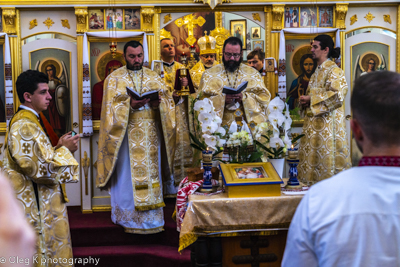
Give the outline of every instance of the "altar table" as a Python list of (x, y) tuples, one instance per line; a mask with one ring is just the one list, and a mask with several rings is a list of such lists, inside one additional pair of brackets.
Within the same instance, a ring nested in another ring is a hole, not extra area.
[[(302, 195), (297, 195), (289, 196), (285, 195), (274, 197), (242, 198), (228, 198), (226, 193), (210, 196), (198, 195), (190, 195), (187, 210), (183, 222), (180, 234), (179, 245), (179, 251), (180, 251), (192, 244), (200, 237), (234, 237), (236, 238), (227, 238), (222, 241), (224, 253), (224, 261), (228, 260), (226, 256), (227, 246), (232, 246), (228, 249), (233, 250), (232, 243), (233, 239), (240, 240), (244, 238), (240, 236), (256, 236), (269, 236), (273, 239), (278, 239), (281, 247), (283, 241), (283, 250), (286, 239), (286, 233), (296, 209), (302, 198)], [(258, 240), (253, 238), (251, 242), (261, 243)], [(283, 254), (282, 247), (279, 254)], [(223, 266), (232, 266), (232, 264), (226, 265)], [(278, 260), (281, 261), (281, 255)], [(265, 241), (271, 243), (272, 241)]]

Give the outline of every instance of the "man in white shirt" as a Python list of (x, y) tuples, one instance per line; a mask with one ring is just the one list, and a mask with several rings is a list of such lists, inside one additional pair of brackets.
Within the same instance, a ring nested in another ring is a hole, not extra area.
[(386, 71), (373, 72), (363, 76), (355, 82), (351, 102), (353, 114), (351, 126), (354, 137), (363, 155), (358, 166), (342, 172), (313, 186), (302, 200), (293, 218), (289, 231), (282, 266), (336, 266), (380, 266), (400, 266), (400, 128), (400, 121), (398, 117), (400, 113), (400, 74)]

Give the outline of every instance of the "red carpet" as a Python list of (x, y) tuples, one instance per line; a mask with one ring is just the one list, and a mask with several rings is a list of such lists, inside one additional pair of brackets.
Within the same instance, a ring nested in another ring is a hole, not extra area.
[(166, 206), (164, 209), (165, 222), (164, 231), (157, 234), (145, 235), (129, 234), (125, 233), (122, 227), (112, 223), (110, 212), (97, 212), (90, 214), (82, 214), (80, 207), (68, 207), (68, 211), (73, 249), (74, 257), (76, 261), (80, 259), (87, 261), (84, 263), (76, 263), (75, 266), (84, 266), (117, 267), (124, 266), (157, 267), (161, 266), (166, 267), (187, 267), (191, 266), (190, 259), (190, 250), (187, 249), (180, 254), (178, 252), (179, 234), (176, 230), (176, 225), (171, 217), (174, 209), (175, 199), (165, 199)]

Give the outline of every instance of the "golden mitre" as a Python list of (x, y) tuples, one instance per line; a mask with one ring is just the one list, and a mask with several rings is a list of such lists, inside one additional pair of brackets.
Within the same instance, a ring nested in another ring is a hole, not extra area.
[(198, 42), (197, 42), (200, 48), (200, 55), (207, 54), (214, 54), (218, 52), (216, 48), (216, 40), (215, 38), (211, 36), (207, 36), (207, 31), (205, 31), (205, 36), (202, 37), (198, 39)]

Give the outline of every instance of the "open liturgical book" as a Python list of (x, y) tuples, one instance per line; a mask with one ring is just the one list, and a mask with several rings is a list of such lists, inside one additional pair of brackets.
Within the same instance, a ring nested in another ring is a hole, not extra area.
[(243, 81), (236, 89), (234, 88), (229, 87), (225, 86), (224, 85), (222, 93), (223, 92), (225, 94), (238, 94), (245, 90), (247, 88), (248, 82), (249, 81)]
[(145, 99), (150, 99), (150, 101), (158, 100), (159, 98), (159, 92), (155, 90), (149, 91), (144, 93), (140, 95), (139, 93), (135, 91), (131, 88), (130, 87), (126, 87), (127, 91), (127, 94), (134, 99), (138, 101)]

